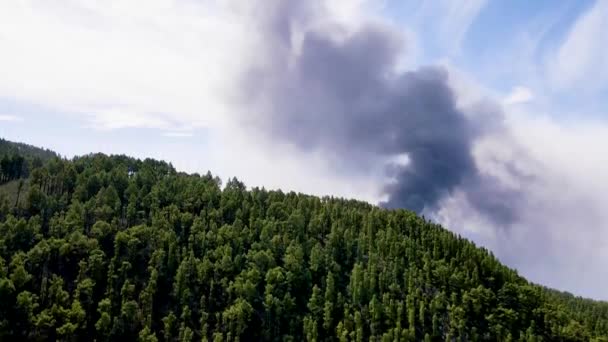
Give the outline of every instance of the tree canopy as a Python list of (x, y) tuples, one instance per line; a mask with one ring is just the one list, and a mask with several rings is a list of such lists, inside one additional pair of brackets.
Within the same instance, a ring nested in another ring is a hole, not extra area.
[(48, 150), (25, 144), (12, 142), (0, 138), (0, 184), (16, 179), (29, 176), (29, 170), (42, 166), (43, 162), (59, 157), (55, 152)]
[(248, 190), (242, 182), (231, 178), (224, 184), (209, 173), (204, 175), (179, 173), (167, 162), (96, 154), (68, 160), (52, 158), (30, 171), (25, 202), (9, 203), (3, 199), (0, 186), (0, 340), (46, 340), (237, 341), (241, 340), (303, 341), (608, 341), (608, 303), (587, 300), (532, 284), (499, 262), (492, 253), (407, 210), (387, 210), (357, 201), (253, 188)]

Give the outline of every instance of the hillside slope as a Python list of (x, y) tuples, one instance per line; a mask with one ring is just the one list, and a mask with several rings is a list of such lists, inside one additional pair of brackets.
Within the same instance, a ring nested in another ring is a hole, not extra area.
[(52, 159), (60, 157), (55, 152), (26, 144), (13, 142), (0, 138), (0, 185), (18, 179), (28, 177), (31, 171), (35, 168), (43, 166), (44, 163)]
[(53, 151), (23, 143), (9, 141), (2, 138), (0, 138), (0, 156), (18, 154), (24, 157), (29, 158), (39, 158), (44, 161), (57, 157), (59, 155)]
[(528, 283), (514, 271), (500, 264), (489, 252), (405, 210), (386, 210), (361, 202), (258, 189), (247, 190), (242, 183), (230, 179), (223, 189), (218, 178), (179, 173), (166, 163), (152, 160), (141, 161), (121, 156), (90, 155), (70, 161), (56, 160), (33, 173), (23, 206), (12, 208), (8, 202), (0, 206), (0, 340), (86, 340), (201, 341), (271, 340), (312, 341), (608, 341), (608, 304), (577, 298)]

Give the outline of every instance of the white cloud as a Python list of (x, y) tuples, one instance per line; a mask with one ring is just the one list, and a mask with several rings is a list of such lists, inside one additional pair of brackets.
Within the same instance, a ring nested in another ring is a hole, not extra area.
[(378, 174), (360, 174), (346, 175), (335, 170), (341, 165), (336, 165), (337, 158), (333, 159), (319, 153), (306, 153), (291, 145), (269, 140), (260, 134), (250, 138), (243, 128), (231, 128), (229, 132), (215, 132), (213, 139), (215, 144), (222, 148), (213, 148), (208, 151), (204, 159), (192, 160), (188, 163), (198, 163), (199, 165), (188, 164), (190, 169), (199, 170), (213, 166), (213, 170), (225, 178), (235, 176), (250, 186), (263, 186), (269, 189), (280, 189), (284, 191), (293, 191), (322, 196), (328, 195), (341, 197), (352, 198), (377, 203), (381, 195), (378, 186)]
[[(605, 267), (608, 262), (608, 215), (605, 210), (608, 200), (604, 194), (608, 193), (608, 155), (602, 152), (603, 146), (608, 146), (608, 125), (605, 121), (588, 119), (586, 115), (571, 115), (576, 121), (558, 119), (553, 106), (535, 100), (540, 96), (523, 86), (515, 87), (511, 93), (505, 96), (480, 83), (465, 70), (459, 69), (448, 62), (444, 62), (450, 73), (450, 83), (456, 94), (459, 106), (467, 113), (476, 113), (475, 107), (488, 99), (502, 99), (505, 113), (500, 125), (504, 130), (491, 131), (475, 144), (474, 157), (481, 172), (494, 176), (509, 188), (520, 190), (523, 196), (519, 218), (513, 225), (501, 228), (481, 215), (469, 204), (465, 194), (458, 191), (444, 201), (435, 218), (445, 226), (489, 248), (504, 262), (532, 281), (585, 296), (608, 299), (604, 284), (608, 281), (608, 272)], [(527, 105), (518, 107), (515, 103)]]
[[(112, 1), (101, 3), (85, 0), (64, 1), (61, 6), (43, 1), (27, 0), (16, 2), (1, 2), (0, 7), (0, 41), (2, 45), (2, 58), (0, 62), (0, 95), (22, 101), (39, 104), (61, 111), (87, 115), (93, 112), (96, 118), (92, 123), (100, 123), (102, 128), (130, 127), (134, 125), (162, 126), (161, 120), (196, 126), (220, 124), (225, 121), (228, 111), (224, 102), (233, 80), (237, 77), (241, 65), (248, 57), (246, 26), (240, 18), (241, 14), (231, 8), (229, 2), (220, 0), (197, 3), (193, 1), (146, 1), (145, 6), (140, 1)], [(123, 123), (115, 124), (117, 112), (105, 110), (109, 107), (127, 108), (138, 115), (127, 115)]]
[(604, 33), (608, 32), (608, 1), (598, 0), (591, 8), (578, 19), (553, 57), (548, 61), (548, 74), (556, 89), (580, 89), (593, 90), (605, 85), (608, 80), (608, 36)]
[(608, 262), (608, 215), (605, 210), (608, 200), (604, 195), (608, 192), (608, 158), (601, 148), (608, 145), (608, 123), (585, 120), (574, 122), (559, 121), (550, 116), (521, 111), (509, 111), (505, 119), (506, 131), (499, 134), (492, 134), (477, 142), (474, 155), (481, 172), (495, 176), (504, 184), (519, 191), (523, 195), (516, 222), (506, 227), (497, 227), (477, 212), (468, 202), (464, 194), (457, 192), (445, 200), (435, 218), (449, 228), (460, 233), (489, 248), (506, 264), (517, 269), (525, 277), (535, 282), (588, 297), (608, 299), (604, 284), (608, 281), (608, 272), (605, 267)]
[(124, 128), (148, 128), (167, 129), (171, 127), (172, 125), (169, 121), (161, 116), (150, 113), (140, 113), (132, 111), (128, 109), (111, 108), (109, 109), (97, 110), (97, 111), (90, 113), (90, 123), (92, 128), (104, 130), (108, 130)]
[(190, 132), (168, 131), (170, 132), (165, 132), (164, 131), (163, 136), (167, 137), (180, 138), (189, 138), (194, 136), (194, 133)]
[[(320, 194), (331, 194), (376, 201), (378, 196), (377, 185), (371, 177), (352, 179), (335, 174), (335, 167), (316, 155), (299, 155), (287, 146), (265, 143), (233, 119), (251, 116), (247, 108), (235, 108), (234, 88), (251, 60), (259, 58), (260, 45), (266, 37), (259, 37), (254, 15), (266, 5), (259, 2), (245, 2), (238, 0), (154, 0), (145, 2), (133, 0), (110, 0), (102, 3), (91, 0), (68, 0), (60, 3), (37, 0), (25, 0), (16, 2), (0, 2), (0, 43), (2, 47), (0, 62), (0, 96), (27, 103), (33, 103), (84, 121), (84, 126), (102, 131), (129, 128), (146, 128), (160, 130), (163, 137), (191, 137), (198, 128), (206, 127), (205, 142), (209, 148), (201, 151), (191, 146), (187, 148), (178, 144), (189, 139), (173, 139), (171, 143), (181, 147), (177, 150), (148, 151), (149, 156), (168, 159), (184, 170), (197, 171), (210, 169), (223, 177), (237, 176), (250, 184)], [(371, 16), (377, 2), (373, 0), (334, 0), (326, 2), (331, 18), (351, 28), (359, 25), (361, 18)], [(194, 153), (201, 153), (200, 158), (191, 158)]]
[(521, 104), (529, 102), (533, 100), (534, 96), (532, 92), (529, 88), (522, 86), (517, 86), (512, 89), (511, 93), (506, 96), (503, 100), (503, 104), (508, 105), (512, 105)]
[[(196, 128), (229, 125), (235, 109), (229, 105), (233, 102), (235, 83), (242, 76), (243, 68), (254, 58), (263, 37), (256, 36), (255, 15), (264, 5), (233, 0), (192, 1), (188, 0), (154, 0), (143, 2), (135, 0), (111, 0), (101, 3), (89, 0), (70, 0), (59, 3), (36, 0), (0, 1), (0, 43), (3, 49), (0, 64), (0, 96), (91, 119), (90, 124), (102, 129), (113, 129), (126, 127), (150, 127), (167, 128), (172, 125)], [(356, 24), (374, 1), (366, 0), (335, 0), (327, 3), (333, 20)]]
[[(513, 246), (502, 253), (511, 257), (521, 255), (515, 266), (532, 279), (559, 288), (598, 298), (608, 299), (608, 294), (602, 285), (608, 281), (608, 271), (604, 268), (608, 261), (608, 215), (605, 210), (608, 201), (603, 194), (608, 193), (608, 158), (600, 147), (608, 145), (608, 127), (607, 123), (583, 121), (566, 123), (557, 121), (547, 116), (535, 117), (528, 115), (514, 118), (509, 122), (512, 134), (536, 165), (528, 167), (536, 169), (535, 185), (525, 189), (528, 199), (521, 224), (514, 228), (517, 233)], [(519, 246), (537, 246), (526, 251)]]
[(13, 115), (0, 115), (0, 122), (19, 122), (23, 121), (23, 118)]

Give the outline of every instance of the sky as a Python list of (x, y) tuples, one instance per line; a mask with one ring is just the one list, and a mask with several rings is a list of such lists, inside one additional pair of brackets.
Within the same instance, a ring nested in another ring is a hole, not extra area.
[(608, 145), (608, 35), (608, 1), (522, 1), (329, 0), (244, 2), (235, 0), (61, 0), (21, 0), (0, 2), (0, 137), (50, 148), (65, 156), (99, 152), (164, 159), (185, 172), (211, 172), (225, 179), (235, 176), (249, 185), (315, 194), (349, 197), (393, 207), (408, 207), (491, 250), (499, 259), (532, 281), (587, 297), (608, 300), (608, 210), (608, 156), (603, 149)]

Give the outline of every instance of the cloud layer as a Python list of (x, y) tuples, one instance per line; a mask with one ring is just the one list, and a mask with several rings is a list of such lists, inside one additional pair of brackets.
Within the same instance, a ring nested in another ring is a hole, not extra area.
[(93, 1), (79, 0), (66, 1), (59, 5), (46, 1), (28, 0), (3, 3), (0, 8), (0, 43), (2, 47), (2, 56), (0, 60), (0, 95), (17, 101), (33, 102), (76, 116), (87, 116), (90, 124), (99, 128), (156, 127), (166, 129), (223, 125), (227, 114), (225, 96), (249, 49), (245, 25), (236, 25), (242, 16), (227, 1), (215, 0), (205, 2), (152, 0), (141, 6), (141, 2), (111, 0), (102, 4)]

